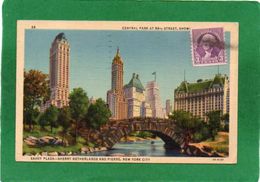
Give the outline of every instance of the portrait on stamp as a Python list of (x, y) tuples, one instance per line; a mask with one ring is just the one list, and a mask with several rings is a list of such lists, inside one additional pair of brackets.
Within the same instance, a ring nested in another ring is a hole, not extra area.
[(192, 39), (193, 59), (193, 65), (198, 66), (208, 65), (213, 64), (213, 65), (220, 64), (225, 64), (226, 62), (225, 55), (224, 36), (223, 32), (223, 28), (209, 28), (207, 29), (193, 29), (192, 32)]

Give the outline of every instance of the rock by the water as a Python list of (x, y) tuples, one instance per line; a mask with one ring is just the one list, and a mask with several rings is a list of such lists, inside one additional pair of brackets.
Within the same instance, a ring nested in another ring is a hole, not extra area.
[(28, 136), (27, 139), (33, 140), (37, 140), (39, 139), (33, 136)]
[(67, 155), (72, 155), (72, 152), (67, 152)]
[(90, 152), (94, 152), (94, 150), (91, 146), (89, 149)]
[(25, 139), (24, 141), (27, 145), (31, 146), (35, 146), (36, 144), (36, 140), (35, 142), (33, 141), (32, 141)]
[(188, 155), (192, 155), (192, 154), (189, 148), (187, 148), (186, 152)]
[(41, 142), (47, 143), (51, 143), (54, 139), (54, 137), (46, 136), (44, 136), (39, 139)]
[(100, 147), (99, 150), (102, 151), (106, 151), (108, 149), (105, 147)]
[(213, 152), (211, 156), (212, 157), (224, 157), (220, 155), (217, 153), (217, 152)]
[(89, 150), (89, 148), (87, 147), (82, 147), (81, 150), (83, 152), (88, 152)]
[(42, 152), (41, 155), (43, 156), (47, 156), (49, 154), (46, 152)]
[(50, 152), (49, 151), (48, 156), (58, 156), (58, 152)]
[(65, 152), (61, 152), (60, 151), (59, 155), (63, 156), (67, 154)]
[(202, 149), (207, 152), (211, 152), (212, 150), (212, 148), (208, 146), (206, 146), (204, 145)]
[(24, 141), (27, 145), (32, 146), (41, 145), (39, 146), (50, 145), (63, 145), (68, 146), (68, 141), (64, 140), (63, 142), (62, 139), (58, 138), (58, 137), (44, 136), (40, 138), (32, 137), (34, 136), (30, 136), (26, 138), (25, 137)]

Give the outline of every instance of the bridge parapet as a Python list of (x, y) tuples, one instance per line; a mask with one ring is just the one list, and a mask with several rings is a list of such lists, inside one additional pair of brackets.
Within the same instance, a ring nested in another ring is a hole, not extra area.
[[(183, 137), (176, 134), (176, 128), (174, 124), (173, 120), (168, 119), (154, 118), (129, 118), (131, 119), (117, 120), (112, 120), (110, 121), (104, 126), (99, 130), (101, 131), (94, 134), (92, 135), (97, 137), (89, 137), (88, 139), (92, 140), (92, 141), (108, 148), (112, 148), (116, 143), (120, 142), (121, 138), (128, 136), (131, 132), (138, 131), (148, 131), (154, 134), (159, 137), (164, 141), (167, 146), (177, 147), (181, 148), (185, 147), (184, 139)], [(83, 136), (87, 136), (85, 135), (83, 131)]]

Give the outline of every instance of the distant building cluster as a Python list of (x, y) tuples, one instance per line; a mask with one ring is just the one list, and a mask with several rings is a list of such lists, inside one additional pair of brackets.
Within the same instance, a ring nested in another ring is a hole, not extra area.
[(187, 81), (183, 81), (177, 89), (175, 89), (174, 96), (174, 111), (182, 110), (191, 112), (194, 116), (198, 116), (206, 121), (206, 113), (212, 111), (221, 110), (222, 114), (229, 113), (229, 81), (226, 75), (217, 74), (213, 79), (207, 80), (198, 80), (197, 83), (188, 83)]
[[(196, 83), (190, 83), (185, 80), (174, 90), (174, 110), (170, 99), (167, 99), (165, 103), (165, 107), (162, 106), (162, 102), (160, 96), (160, 90), (157, 82), (156, 81), (156, 74), (154, 71), (155, 76), (155, 80), (147, 83), (145, 87), (143, 85), (138, 74), (133, 73), (131, 80), (126, 84), (124, 86), (124, 63), (117, 48), (117, 52), (112, 62), (111, 79), (111, 89), (107, 91), (107, 104), (112, 114), (111, 118), (116, 120), (137, 117), (149, 117), (166, 118), (174, 111), (182, 110), (190, 112), (194, 115), (206, 120), (206, 113), (212, 111), (219, 110), (224, 114), (229, 112), (229, 78), (225, 75), (217, 74), (213, 79), (207, 80), (203, 80), (199, 79)], [(51, 105), (61, 108), (69, 105), (69, 74), (70, 52), (70, 45), (63, 32), (56, 36), (51, 45), (50, 52), (49, 70), (50, 86), (51, 93), (50, 98), (46, 103), (41, 106), (41, 111), (43, 111)], [(96, 98), (90, 97), (90, 103), (93, 104), (96, 102)]]
[(152, 110), (150, 104), (147, 103), (145, 97), (145, 90), (140, 80), (139, 79), (139, 75), (134, 73), (133, 74), (132, 78), (129, 83), (124, 86), (124, 93), (126, 98), (127, 104), (127, 118), (140, 117), (152, 117)]
[(111, 89), (107, 93), (107, 102), (110, 109), (112, 113), (111, 119), (116, 119), (114, 120), (123, 119), (137, 117), (154, 117), (165, 118), (165, 113), (164, 115), (159, 92), (159, 87), (155, 81), (148, 82), (145, 89), (141, 82), (138, 74), (133, 73), (132, 77), (128, 84), (123, 85), (123, 73), (124, 75), (123, 66), (123, 61), (119, 53), (119, 49), (118, 48), (116, 55), (113, 60), (112, 65), (112, 74), (111, 72), (112, 78)]

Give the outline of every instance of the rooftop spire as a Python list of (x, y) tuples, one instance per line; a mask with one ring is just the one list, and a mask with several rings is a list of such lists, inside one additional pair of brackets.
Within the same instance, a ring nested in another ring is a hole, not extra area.
[(55, 40), (63, 40), (61, 39), (67, 40), (64, 33), (62, 32), (58, 34), (55, 38)]
[(186, 70), (184, 70), (184, 81), (186, 81)]
[(120, 52), (119, 47), (117, 47), (117, 51), (116, 56), (120, 56)]
[(113, 60), (113, 63), (123, 63), (122, 58), (121, 60), (120, 54), (119, 47), (117, 47), (117, 51), (115, 56)]

